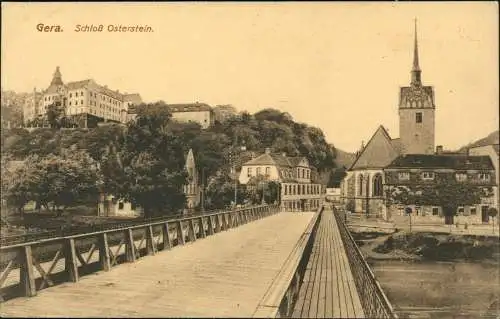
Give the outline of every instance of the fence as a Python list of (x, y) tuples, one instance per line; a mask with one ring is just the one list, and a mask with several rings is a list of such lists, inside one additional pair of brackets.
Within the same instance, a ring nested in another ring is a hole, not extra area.
[[(124, 262), (133, 262), (138, 258), (147, 255), (153, 255), (162, 250), (168, 250), (175, 246), (181, 245), (265, 217), (279, 213), (278, 207), (274, 205), (264, 205), (250, 208), (180, 218), (172, 220), (151, 222), (145, 224), (56, 238), (0, 247), (0, 301), (21, 295), (26, 296), (35, 296), (37, 291), (65, 281), (78, 282), (80, 276), (101, 270), (108, 271), (113, 267)], [(18, 272), (18, 276), (13, 275), (14, 270)], [(39, 274), (35, 276), (35, 268)]]
[(334, 213), (345, 248), (349, 263), (364, 312), (366, 318), (398, 318), (389, 301), (375, 277), (350, 233), (345, 223), (345, 212), (337, 210), (334, 206)]
[(97, 224), (85, 226), (71, 227), (45, 231), (7, 236), (2, 236), (0, 239), (0, 246), (5, 246), (48, 239), (56, 237), (63, 237), (76, 235), (86, 233), (109, 230), (139, 225), (144, 225), (148, 223), (159, 222), (164, 222), (164, 221), (187, 217), (199, 216), (222, 212), (222, 210), (211, 210), (213, 211), (208, 211), (196, 213), (183, 214), (179, 214), (166, 217), (165, 216), (146, 219), (140, 218), (140, 220), (117, 221), (101, 224)]

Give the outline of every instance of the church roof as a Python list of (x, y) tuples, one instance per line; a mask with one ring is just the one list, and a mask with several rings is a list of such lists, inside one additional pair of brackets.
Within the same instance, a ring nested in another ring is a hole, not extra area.
[(386, 129), (381, 124), (366, 145), (350, 167), (350, 170), (383, 168), (392, 162), (400, 153), (400, 143), (399, 139), (391, 139)]
[(460, 170), (493, 170), (494, 168), (491, 160), (489, 156), (477, 156), (455, 155), (438, 155), (410, 154), (398, 156), (391, 164), (387, 166), (388, 169), (409, 168), (438, 169), (440, 168)]

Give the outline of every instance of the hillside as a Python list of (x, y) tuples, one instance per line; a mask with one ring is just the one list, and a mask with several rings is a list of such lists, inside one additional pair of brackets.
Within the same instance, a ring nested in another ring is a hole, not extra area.
[(337, 167), (344, 167), (347, 169), (350, 167), (355, 159), (355, 154), (353, 153), (346, 152), (337, 148), (336, 151), (336, 157), (335, 162)]
[(499, 132), (498, 130), (493, 132), (487, 136), (469, 144), (464, 146), (459, 149), (459, 152), (466, 152), (469, 148), (487, 145), (492, 144), (499, 144)]

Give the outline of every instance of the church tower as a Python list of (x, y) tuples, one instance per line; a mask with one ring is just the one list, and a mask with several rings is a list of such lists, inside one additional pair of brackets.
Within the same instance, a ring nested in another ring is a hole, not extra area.
[(415, 19), (413, 66), (411, 72), (411, 79), (410, 86), (400, 88), (399, 105), (399, 124), (400, 138), (402, 149), (402, 154), (434, 154), (435, 134), (435, 111), (434, 90), (432, 86), (423, 86), (421, 79), (421, 71), (419, 63), (417, 29), (417, 24)]

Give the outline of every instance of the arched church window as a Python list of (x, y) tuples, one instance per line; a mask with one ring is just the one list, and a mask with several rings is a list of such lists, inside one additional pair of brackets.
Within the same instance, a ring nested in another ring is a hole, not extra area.
[(383, 192), (382, 177), (380, 174), (376, 174), (373, 180), (373, 189), (372, 196), (383, 196)]
[(363, 195), (363, 175), (359, 175), (358, 191), (358, 195)]

